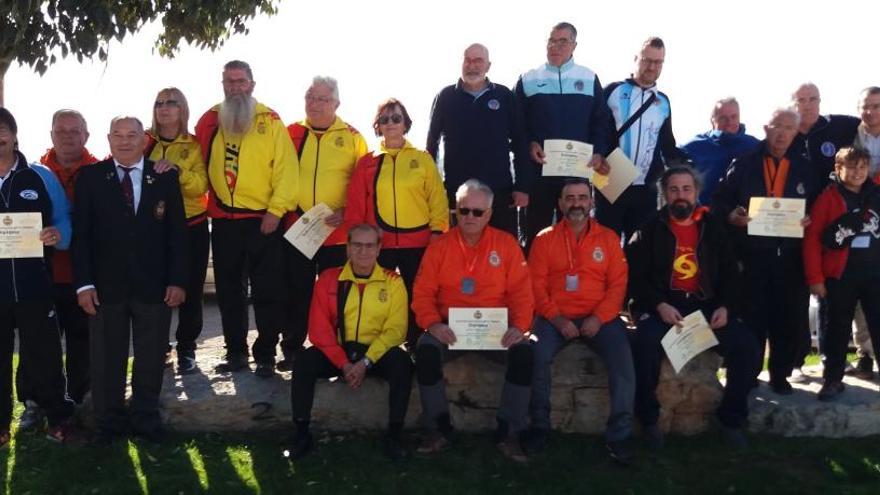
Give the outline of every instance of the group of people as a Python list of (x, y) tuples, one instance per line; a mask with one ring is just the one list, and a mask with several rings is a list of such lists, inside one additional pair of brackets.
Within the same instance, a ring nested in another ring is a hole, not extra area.
[[(190, 134), (188, 101), (176, 87), (157, 92), (150, 128), (131, 115), (113, 118), (108, 134), (111, 156), (100, 162), (87, 151), (88, 127), (80, 112), (64, 109), (52, 116), (52, 148), (34, 165), (18, 151), (17, 126), (11, 112), (0, 108), (0, 215), (28, 212), (41, 214), (44, 258), (0, 258), (6, 283), (0, 309), (5, 340), (0, 366), (0, 445), (9, 441), (12, 404), (12, 331), (20, 329), (19, 399), (26, 404), (20, 427), (38, 427), (46, 417), (49, 437), (62, 442), (74, 434), (73, 409), (91, 391), (99, 443), (133, 434), (160, 441), (163, 433), (158, 407), (173, 308), (179, 308), (175, 342), (178, 373), (197, 372), (196, 343), (202, 328), (202, 293), (210, 249), (226, 351), (220, 372), (248, 371), (251, 353), (260, 378), (293, 370), (291, 397), (295, 433), (287, 454), (297, 459), (312, 450), (310, 419), (316, 379), (338, 375), (354, 389), (371, 373), (390, 382), (386, 454), (397, 460), (406, 453), (401, 438), (414, 374), (428, 431), (417, 450), (426, 456), (451, 446), (453, 426), (443, 380), (443, 362), (457, 355), (449, 308), (508, 308), (508, 327), (499, 344), (507, 351), (483, 353), (507, 365), (497, 416), (499, 450), (518, 463), (546, 447), (550, 428), (551, 364), (562, 347), (580, 338), (596, 349), (608, 367), (611, 404), (605, 439), (610, 456), (623, 463), (632, 460), (633, 419), (637, 418), (651, 447), (663, 446), (656, 389), (663, 357), (661, 337), (690, 313), (701, 310), (720, 344), (714, 349), (726, 357), (727, 383), (717, 416), (727, 442), (744, 447), (748, 393), (756, 385), (768, 339), (770, 386), (778, 394), (791, 394), (790, 378), (811, 348), (806, 309), (810, 292), (821, 298), (820, 351), (826, 358), (821, 400), (832, 400), (841, 393), (850, 324), (859, 302), (865, 319), (858, 370), (868, 377), (880, 344), (877, 259), (880, 254), (880, 192), (872, 181), (880, 164), (880, 87), (867, 88), (860, 97), (861, 118), (819, 115), (819, 90), (808, 82), (793, 92), (792, 106), (772, 112), (762, 141), (745, 134), (736, 98), (719, 99), (711, 113), (712, 130), (678, 148), (671, 128), (671, 102), (657, 87), (666, 54), (663, 40), (652, 36), (637, 49), (632, 77), (603, 87), (594, 71), (573, 61), (578, 31), (564, 21), (551, 28), (546, 63), (521, 75), (513, 91), (486, 78), (491, 64), (487, 47), (476, 43), (465, 49), (460, 80), (440, 91), (433, 103), (426, 150), (405, 139), (413, 123), (403, 103), (391, 98), (379, 104), (372, 125), (381, 147), (371, 152), (361, 134), (335, 114), (341, 100), (335, 79), (315, 76), (305, 95), (305, 119), (286, 127), (278, 114), (254, 98), (255, 78), (248, 63), (233, 60), (222, 68), (223, 101), (203, 114)], [(587, 178), (543, 176), (545, 139), (576, 140), (594, 145), (589, 166), (602, 175), (611, 170), (605, 158), (618, 147), (637, 168), (636, 180), (613, 202), (594, 192)], [(749, 199), (755, 197), (802, 198), (808, 206), (803, 239), (747, 235)], [(325, 221), (334, 230), (311, 258), (281, 238), (286, 229), (319, 203), (334, 211)], [(134, 351), (131, 400), (126, 411), (124, 395), (130, 341)], [(248, 348), (248, 300), (253, 304), (258, 337)], [(68, 358), (62, 365), (62, 333)]]

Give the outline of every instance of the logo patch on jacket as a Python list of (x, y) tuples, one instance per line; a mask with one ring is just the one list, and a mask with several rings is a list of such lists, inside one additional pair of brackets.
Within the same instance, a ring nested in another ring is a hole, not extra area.
[(604, 260), (604, 252), (601, 247), (596, 247), (592, 253), (592, 257), (595, 262), (600, 263)]
[(188, 158), (189, 154), (189, 150), (185, 149), (181, 152), (181, 158), (185, 160), (186, 159)]
[(412, 169), (417, 169), (419, 166), (419, 164), (417, 160), (416, 159), (412, 159), (409, 164), (409, 168)]
[(164, 200), (159, 200), (154, 209), (154, 215), (157, 220), (161, 220), (164, 218), (166, 210), (166, 205)]
[(264, 122), (260, 122), (257, 127), (257, 132), (260, 134), (265, 134), (266, 132), (266, 126)]
[(489, 255), (488, 260), (491, 266), (496, 267), (500, 266), (501, 262), (501, 259), (497, 252), (497, 251), (492, 250)]
[(342, 136), (338, 136), (335, 140), (334, 143), (336, 147), (341, 148), (345, 145), (344, 140)]
[(27, 189), (20, 192), (20, 197), (27, 200), (37, 200), (39, 196), (37, 192), (31, 189)]
[(378, 294), (378, 300), (383, 303), (388, 301), (388, 297), (387, 290), (383, 288), (382, 290), (381, 288)]
[(577, 80), (574, 84), (574, 88), (579, 92), (584, 90), (584, 82), (580, 80)]
[(831, 141), (826, 141), (821, 144), (820, 149), (821, 153), (826, 157), (831, 157), (835, 155), (836, 151), (836, 147)]
[(804, 195), (805, 193), (805, 188), (803, 183), (801, 182), (800, 184), (799, 182), (796, 188), (796, 192), (800, 195)]
[(490, 99), (487, 103), (488, 108), (492, 110), (497, 110), (500, 108), (500, 104), (498, 100), (496, 99)]

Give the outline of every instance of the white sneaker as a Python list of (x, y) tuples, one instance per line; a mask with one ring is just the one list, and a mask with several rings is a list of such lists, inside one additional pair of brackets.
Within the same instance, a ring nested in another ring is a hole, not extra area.
[(799, 368), (792, 369), (792, 374), (788, 379), (789, 383), (805, 383), (809, 381), (810, 377), (806, 374)]

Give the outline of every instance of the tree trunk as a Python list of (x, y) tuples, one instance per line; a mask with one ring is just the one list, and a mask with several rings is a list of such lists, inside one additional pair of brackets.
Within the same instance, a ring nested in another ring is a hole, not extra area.
[(11, 60), (7, 60), (3, 59), (5, 60), (0, 60), (0, 107), (4, 107), (4, 85), (5, 75), (11, 63)]

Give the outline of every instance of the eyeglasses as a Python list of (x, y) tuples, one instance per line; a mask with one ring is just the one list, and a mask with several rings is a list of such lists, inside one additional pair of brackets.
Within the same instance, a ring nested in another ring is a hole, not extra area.
[(328, 97), (316, 97), (308, 95), (305, 98), (306, 102), (312, 104), (318, 103), (324, 105), (328, 104), (334, 100)]
[(547, 46), (549, 47), (556, 46), (564, 48), (575, 42), (566, 38), (549, 38), (547, 41)]
[(160, 108), (164, 106), (171, 107), (171, 106), (175, 107), (179, 106), (179, 102), (177, 100), (171, 99), (167, 99), (169, 100), (156, 100), (154, 104), (154, 108)]
[(487, 210), (474, 208), (459, 207), (458, 209), (459, 215), (466, 216), (470, 214), (477, 218), (482, 217)]
[(376, 249), (380, 245), (377, 243), (368, 243), (354, 242), (350, 242), (348, 245), (352, 250), (357, 251), (363, 251)]
[(390, 122), (393, 122), (395, 124), (399, 124), (404, 121), (404, 117), (400, 114), (394, 114), (390, 116), (384, 115), (379, 117), (378, 122), (381, 125), (386, 125)]

